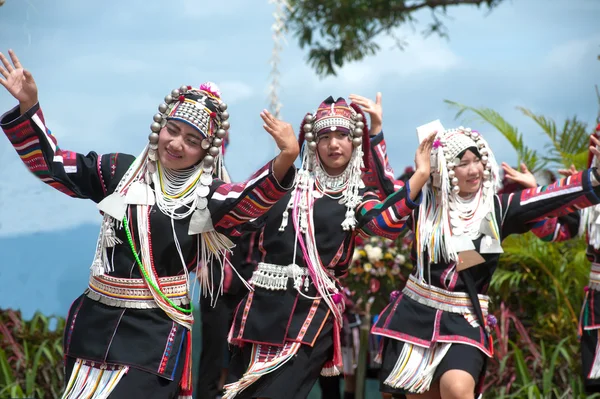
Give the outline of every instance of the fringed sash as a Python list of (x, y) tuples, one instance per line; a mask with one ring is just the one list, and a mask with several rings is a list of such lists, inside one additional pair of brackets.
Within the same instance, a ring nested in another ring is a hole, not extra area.
[[(421, 394), (429, 390), (436, 369), (450, 348), (453, 343), (432, 343), (430, 347), (423, 347), (404, 341), (401, 353), (392, 371), (383, 383), (396, 389), (402, 389), (412, 393)], [(473, 308), (471, 300), (467, 293), (448, 291), (434, 286), (428, 285), (418, 280), (415, 276), (411, 275), (403, 291), (404, 295), (421, 304), (443, 311), (463, 315), (468, 322), (474, 327), (479, 327), (476, 314)], [(478, 295), (479, 301), (484, 318), (488, 313), (489, 297), (482, 295)]]
[(102, 364), (86, 361), (81, 359), (77, 359), (63, 395), (61, 399), (77, 399), (81, 398), (94, 399), (107, 399), (119, 382), (122, 377), (128, 372), (129, 366), (112, 365)]

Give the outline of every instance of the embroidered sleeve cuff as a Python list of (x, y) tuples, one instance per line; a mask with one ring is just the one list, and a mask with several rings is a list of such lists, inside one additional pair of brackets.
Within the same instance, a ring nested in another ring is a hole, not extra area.
[(296, 174), (296, 169), (294, 165), (289, 168), (281, 182), (280, 182), (274, 177), (273, 172), (274, 160), (270, 162), (270, 177), (275, 183), (276, 188), (282, 191), (282, 192), (286, 192), (293, 188), (294, 183)]
[(36, 114), (40, 108), (39, 103), (36, 103), (34, 106), (21, 115), (20, 110), (18, 105), (5, 113), (0, 119), (0, 127), (3, 129), (9, 129), (22, 123), (27, 120), (32, 118)]
[(407, 206), (411, 209), (414, 209), (421, 205), (422, 199), (422, 191), (420, 191), (414, 201), (410, 199), (410, 193), (411, 193), (409, 184), (405, 184), (406, 194), (406, 202)]
[(372, 147), (373, 147), (379, 144), (383, 141), (384, 138), (383, 131), (382, 131), (377, 134), (378, 135), (371, 136), (370, 141)]

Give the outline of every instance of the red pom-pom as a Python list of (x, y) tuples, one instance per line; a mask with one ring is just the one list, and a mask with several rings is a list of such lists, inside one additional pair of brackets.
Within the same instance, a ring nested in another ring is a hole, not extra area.
[(191, 84), (190, 86), (189, 84), (187, 87), (188, 90), (191, 90), (192, 88)]
[(178, 99), (180, 103), (181, 102), (184, 102), (185, 100), (185, 99), (184, 95), (180, 95)]
[(215, 118), (216, 117), (216, 113), (215, 112), (211, 112), (210, 115), (211, 118)]

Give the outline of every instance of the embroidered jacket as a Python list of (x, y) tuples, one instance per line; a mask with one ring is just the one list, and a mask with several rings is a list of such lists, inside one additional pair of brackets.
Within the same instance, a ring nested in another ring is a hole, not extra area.
[[(230, 342), (239, 345), (246, 343), (259, 343), (280, 346), (293, 342), (313, 346), (325, 324), (330, 320), (330, 309), (318, 295), (312, 283), (307, 289), (302, 288), (300, 293), (292, 286), (292, 280), (288, 279), (287, 290), (269, 290), (257, 287), (245, 297), (238, 307), (229, 336)], [(336, 198), (317, 194), (314, 203), (314, 232), (321, 262), (333, 276), (343, 277), (346, 273), (352, 258), (356, 234), (363, 236), (379, 235), (393, 240), (403, 231), (408, 216), (418, 206), (420, 198), (414, 202), (410, 200), (408, 185), (381, 201), (379, 193), (375, 187), (367, 187), (362, 191), (363, 199), (356, 212), (358, 223), (355, 232), (344, 231), (341, 226), (347, 208)], [(287, 193), (263, 218), (263, 223), (258, 235), (257, 245), (260, 262), (274, 265), (285, 266), (295, 263), (300, 266), (306, 265), (302, 251), (296, 241), (296, 233), (292, 224), (288, 225), (284, 231), (279, 231), (283, 213), (286, 209), (291, 194)]]

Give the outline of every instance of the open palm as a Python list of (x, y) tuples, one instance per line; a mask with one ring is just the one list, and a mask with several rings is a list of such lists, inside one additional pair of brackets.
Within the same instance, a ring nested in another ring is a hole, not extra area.
[(535, 176), (530, 172), (525, 164), (521, 163), (520, 167), (520, 171), (514, 169), (507, 164), (503, 162), (502, 167), (505, 173), (506, 178), (510, 181), (521, 185), (527, 188), (537, 187), (537, 182)]
[(23, 69), (19, 60), (12, 50), (9, 50), (9, 54), (11, 58), (12, 63), (0, 52), (0, 60), (4, 66), (0, 66), (0, 75), (3, 75), (0, 79), (0, 84), (5, 87), (10, 94), (22, 104), (34, 105), (37, 101), (37, 86), (30, 72)]

